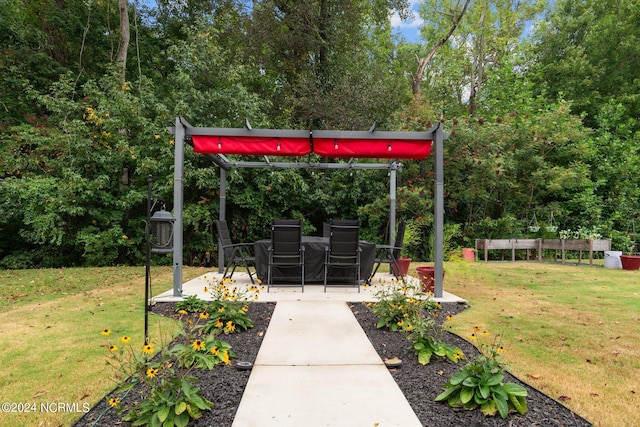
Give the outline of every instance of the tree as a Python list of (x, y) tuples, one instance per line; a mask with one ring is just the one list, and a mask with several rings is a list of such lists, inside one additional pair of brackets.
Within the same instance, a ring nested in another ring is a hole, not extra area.
[(421, 94), (421, 85), (424, 73), (427, 66), (433, 58), (438, 50), (447, 42), (457, 28), (466, 12), (471, 0), (466, 0), (462, 6), (460, 1), (453, 2), (446, 0), (444, 1), (434, 0), (421, 5), (420, 10), (425, 22), (430, 22), (423, 28), (423, 37), (427, 42), (427, 44), (432, 44), (425, 56), (417, 58), (418, 65), (412, 80), (412, 93), (416, 96)]
[(537, 93), (551, 100), (561, 98), (573, 100), (574, 112), (587, 114), (586, 123), (593, 127), (597, 126), (596, 116), (601, 105), (611, 102), (623, 104), (628, 117), (637, 117), (640, 110), (640, 81), (637, 77), (637, 71), (640, 67), (640, 25), (640, 2), (636, 0), (563, 0), (556, 2), (555, 7), (535, 31), (535, 55), (529, 75), (536, 85)]
[(118, 63), (121, 69), (122, 80), (124, 83), (126, 76), (126, 70), (128, 49), (130, 40), (130, 29), (128, 9), (128, 0), (118, 0), (118, 6), (120, 21), (120, 39), (118, 44), (118, 48), (116, 56), (116, 63)]

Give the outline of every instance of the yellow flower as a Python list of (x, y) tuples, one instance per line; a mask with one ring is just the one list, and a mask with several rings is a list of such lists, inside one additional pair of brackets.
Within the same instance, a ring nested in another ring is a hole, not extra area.
[(482, 328), (478, 326), (474, 326), (473, 329), (474, 332), (477, 332), (481, 330)]
[(472, 333), (470, 337), (471, 340), (475, 340), (477, 339), (477, 335), (474, 333)]
[(496, 350), (498, 354), (501, 354), (505, 353), (506, 350), (505, 349), (501, 344)]
[(111, 330), (107, 329), (106, 329), (102, 331), (101, 330), (101, 335), (105, 336), (109, 336), (111, 334)]
[(214, 346), (210, 349), (210, 351), (212, 354), (217, 356), (219, 353), (218, 347)]
[(225, 329), (225, 331), (230, 332), (234, 332), (236, 328), (232, 321), (228, 321), (226, 324)]
[(209, 314), (207, 313), (200, 313), (199, 315), (200, 319), (207, 319), (209, 318)]
[(118, 351), (118, 347), (115, 345), (110, 345), (108, 349), (110, 352), (114, 352)]
[(218, 310), (219, 313), (223, 313), (225, 311), (224, 307), (220, 307)]
[(245, 305), (246, 306), (243, 306), (241, 310), (246, 313), (247, 311), (248, 313), (249, 307)]
[(222, 359), (225, 364), (228, 365), (231, 363), (228, 351), (226, 350), (224, 350), (222, 355)]
[(149, 378), (153, 378), (157, 376), (158, 372), (158, 369), (156, 368), (151, 368), (151, 367), (147, 369), (146, 374)]
[(454, 353), (454, 357), (458, 360), (460, 360), (464, 358), (464, 355), (461, 350), (456, 350)]
[(110, 398), (108, 402), (109, 406), (114, 407), (116, 407), (120, 402), (120, 398), (116, 398), (112, 397), (113, 398)]
[(196, 339), (196, 340), (192, 342), (192, 347), (193, 347), (195, 351), (200, 351), (205, 349), (206, 347), (205, 343), (203, 341)]
[(142, 349), (142, 353), (146, 354), (150, 354), (154, 353), (154, 349), (153, 345), (149, 344), (145, 344)]
[(122, 336), (121, 335), (120, 340), (123, 344), (126, 344), (130, 342), (131, 340), (132, 339), (128, 336)]
[(453, 319), (454, 318), (450, 315), (447, 315), (446, 320), (449, 321)]
[(409, 324), (404, 328), (406, 332), (407, 331), (412, 331), (413, 329), (413, 325)]
[(216, 324), (214, 324), (216, 328), (222, 328), (223, 326), (223, 322), (218, 318), (215, 323)]
[(182, 315), (186, 315), (189, 313), (186, 310), (182, 309), (181, 309), (177, 312)]
[(402, 327), (404, 324), (404, 322), (402, 321), (398, 321), (397, 324), (398, 326)]
[(210, 292), (209, 291), (208, 287), (204, 287), (204, 292), (206, 293)]

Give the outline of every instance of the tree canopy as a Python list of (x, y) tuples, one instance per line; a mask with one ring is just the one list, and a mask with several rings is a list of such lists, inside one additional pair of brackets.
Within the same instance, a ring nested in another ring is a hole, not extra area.
[[(0, 151), (0, 268), (81, 265), (132, 264), (143, 262), (147, 176), (154, 175), (154, 197), (171, 202), (173, 189), (173, 138), (166, 129), (180, 115), (196, 126), (242, 127), (247, 118), (253, 127), (274, 128), (366, 130), (375, 122), (379, 130), (424, 131), (440, 120), (451, 135), (445, 146), (446, 249), (471, 245), (475, 238), (526, 236), (531, 221), (596, 232), (613, 239), (613, 247), (624, 250), (636, 239), (635, 229), (640, 226), (640, 148), (638, 119), (640, 110), (638, 0), (598, 1), (559, 0), (546, 5), (544, 1), (422, 1), (414, 12), (407, 0), (213, 0), (136, 2), (119, 0), (16, 1), (0, 0), (4, 13), (0, 18)], [(304, 218), (306, 234), (314, 232), (329, 218), (358, 217), (363, 225), (362, 237), (380, 243), (388, 234), (388, 176), (383, 172), (237, 169), (229, 172), (227, 214), (234, 237), (247, 241), (263, 238), (272, 217)], [(206, 265), (216, 259), (219, 170), (206, 158), (187, 150), (185, 162), (185, 263)], [(404, 161), (398, 189), (398, 217), (410, 223), (407, 254), (426, 261), (432, 254), (432, 161)], [(392, 30), (389, 15), (423, 19), (419, 42), (408, 42)]]

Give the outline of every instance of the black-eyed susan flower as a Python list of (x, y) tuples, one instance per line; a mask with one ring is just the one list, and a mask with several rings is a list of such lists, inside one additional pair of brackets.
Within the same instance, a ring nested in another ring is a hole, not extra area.
[(120, 402), (120, 398), (115, 397), (113, 397), (108, 400), (108, 402), (109, 406), (114, 407), (116, 407)]
[(210, 351), (213, 355), (217, 356), (219, 354), (219, 350), (217, 346), (212, 346), (214, 347), (211, 347)]
[(215, 323), (216, 324), (214, 324), (216, 328), (222, 328), (224, 324), (223, 323), (220, 318), (218, 318)]
[(178, 309), (178, 314), (185, 315), (189, 314), (188, 313), (186, 310), (182, 309), (180, 309), (179, 311)]
[(227, 365), (229, 365), (231, 363), (229, 353), (227, 350), (224, 350), (222, 354), (222, 361)]
[(232, 321), (228, 321), (225, 326), (225, 331), (230, 332), (234, 332), (236, 328), (233, 322)]
[(104, 336), (108, 336), (110, 335), (112, 331), (108, 329), (105, 329), (99, 333)]
[(157, 375), (159, 370), (156, 368), (149, 367), (146, 372), (147, 377), (151, 378), (155, 378)]
[(152, 344), (145, 344), (142, 349), (142, 353), (146, 354), (150, 354), (154, 353), (154, 348)]
[(201, 312), (199, 315), (200, 319), (207, 319), (209, 318), (209, 314), (205, 312)]
[(118, 347), (115, 345), (110, 345), (108, 348), (108, 349), (110, 352), (114, 352), (118, 351)]
[(205, 349), (206, 347), (205, 342), (204, 342), (201, 340), (197, 339), (193, 341), (191, 345), (195, 351), (201, 351)]
[(126, 344), (130, 342), (131, 341), (131, 337), (127, 336), (122, 336), (121, 335), (120, 340), (123, 344)]

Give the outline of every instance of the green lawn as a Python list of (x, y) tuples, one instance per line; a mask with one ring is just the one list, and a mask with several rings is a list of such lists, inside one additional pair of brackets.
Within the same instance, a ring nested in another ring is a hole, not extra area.
[[(541, 263), (479, 262), (473, 263), (459, 261), (445, 263), (446, 277), (444, 289), (470, 301), (470, 308), (447, 323), (451, 330), (466, 338), (476, 325), (503, 336), (507, 351), (505, 357), (515, 375), (554, 398), (562, 398), (564, 404), (599, 426), (631, 425), (640, 404), (640, 346), (640, 273), (596, 267)], [(81, 412), (84, 404), (93, 405), (115, 386), (110, 369), (104, 365), (105, 339), (99, 332), (110, 328), (116, 335), (131, 335), (134, 346), (143, 344), (144, 292), (144, 267), (0, 271), (0, 344), (3, 348), (0, 381), (4, 402), (37, 404), (37, 413), (0, 413), (0, 426), (48, 425), (69, 425), (83, 414), (63, 412), (42, 413), (39, 405), (61, 402), (75, 404)], [(150, 325), (151, 341), (161, 343), (162, 335), (171, 336), (174, 331), (174, 322), (151, 315)], [(154, 295), (171, 288), (173, 275), (171, 267), (153, 267)], [(184, 268), (184, 280), (204, 274), (204, 269)], [(409, 273), (415, 272), (415, 262)]]

